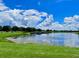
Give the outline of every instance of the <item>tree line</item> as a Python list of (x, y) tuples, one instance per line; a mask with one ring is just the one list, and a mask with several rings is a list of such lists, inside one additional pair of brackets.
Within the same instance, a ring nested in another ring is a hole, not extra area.
[(12, 31), (18, 31), (31, 32), (79, 32), (79, 29), (78, 31), (74, 31), (70, 30), (71, 31), (67, 30), (58, 30), (60, 31), (56, 30), (51, 30), (47, 29), (47, 30), (38, 29), (31, 27), (26, 27), (28, 28), (23, 27), (11, 26), (0, 26), (0, 31), (7, 31), (5, 32)]
[(43, 31), (40, 29), (38, 29), (30, 27), (25, 28), (23, 27), (11, 26), (13, 27), (9, 26), (0, 26), (0, 31), (8, 31), (6, 32), (11, 31), (24, 31), (28, 32), (35, 31)]
[[(38, 32), (45, 31), (46, 30), (44, 30), (40, 29), (38, 29), (31, 27), (26, 27), (28, 28), (14, 26), (10, 27), (12, 26), (0, 26), (0, 31), (7, 31), (5, 32), (12, 31), (20, 31), (29, 32), (40, 31)], [(46, 31), (50, 31), (52, 30), (47, 30)]]

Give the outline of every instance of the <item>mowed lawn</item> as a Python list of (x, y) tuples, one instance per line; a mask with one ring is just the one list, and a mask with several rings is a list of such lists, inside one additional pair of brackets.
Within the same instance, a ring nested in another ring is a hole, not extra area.
[(60, 46), (62, 47), (58, 46), (53, 46), (41, 44), (35, 44), (31, 43), (25, 44), (19, 44), (11, 42), (7, 40), (6, 41), (6, 37), (11, 37), (26, 34), (22, 32), (0, 32), (0, 57), (3, 58), (35, 58), (33, 57), (42, 58), (52, 58), (56, 57), (54, 58), (63, 57), (65, 58), (70, 57), (68, 58), (75, 57), (79, 57), (79, 48), (74, 48), (66, 47)]

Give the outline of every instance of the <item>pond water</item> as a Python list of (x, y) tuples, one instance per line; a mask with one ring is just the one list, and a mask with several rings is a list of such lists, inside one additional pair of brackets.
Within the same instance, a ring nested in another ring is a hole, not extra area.
[(29, 36), (26, 35), (18, 37), (9, 38), (7, 39), (17, 43), (36, 43), (47, 44), (57, 46), (64, 46), (75, 47), (79, 47), (79, 35), (74, 33), (51, 33), (47, 34), (39, 34), (41, 35), (36, 34), (28, 35)]

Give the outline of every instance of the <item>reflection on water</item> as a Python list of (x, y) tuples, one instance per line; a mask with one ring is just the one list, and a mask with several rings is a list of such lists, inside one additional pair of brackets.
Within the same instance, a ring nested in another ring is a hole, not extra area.
[(26, 36), (28, 35), (19, 37), (9, 38), (9, 40), (11, 40), (18, 43), (44, 43), (52, 45), (65, 46), (75, 47), (79, 47), (79, 35), (74, 33), (52, 33), (48, 34), (43, 34), (39, 35), (35, 34), (28, 36)]

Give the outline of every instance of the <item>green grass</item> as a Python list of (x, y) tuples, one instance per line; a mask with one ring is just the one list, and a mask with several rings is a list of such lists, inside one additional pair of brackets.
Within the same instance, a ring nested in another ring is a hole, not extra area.
[(60, 46), (62, 47), (58, 46), (52, 46), (46, 45), (42, 44), (44, 45), (40, 44), (35, 44), (31, 43), (25, 44), (19, 44), (10, 42), (5, 39), (7, 37), (19, 35), (22, 35), (26, 33), (20, 32), (12, 32), (14, 33), (10, 32), (5, 32), (1, 33), (0, 31), (0, 37), (2, 40), (0, 42), (0, 58), (35, 58), (33, 57), (42, 58), (53, 58), (57, 57), (55, 58), (62, 57), (67, 58), (67, 57), (71, 58), (69, 57), (73, 58), (71, 57), (77, 57), (75, 58), (79, 57), (79, 48), (74, 48), (66, 47)]
[[(8, 40), (4, 39), (8, 37), (20, 36), (20, 35), (26, 35), (26, 34), (30, 34), (30, 33), (20, 32), (18, 31), (18, 32), (0, 32), (0, 42), (8, 42)], [(10, 42), (10, 41), (9, 42)]]
[(45, 58), (43, 57), (47, 58), (50, 57), (48, 58), (53, 57), (79, 57), (79, 48), (75, 48), (63, 47), (52, 46), (37, 44), (22, 44), (8, 43), (2, 43), (4, 42), (0, 43), (0, 57), (9, 57), (7, 58), (11, 57), (12, 59), (12, 57), (17, 58), (26, 58), (24, 57), (30, 58), (28, 57), (32, 58), (30, 57), (34, 58), (32, 57), (38, 57), (36, 58), (40, 57)]
[(18, 32), (20, 31), (16, 32), (0, 32), (0, 36), (1, 38), (10, 37), (22, 35), (27, 34), (29, 34), (29, 31), (28, 33), (24, 32)]

